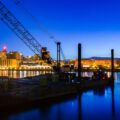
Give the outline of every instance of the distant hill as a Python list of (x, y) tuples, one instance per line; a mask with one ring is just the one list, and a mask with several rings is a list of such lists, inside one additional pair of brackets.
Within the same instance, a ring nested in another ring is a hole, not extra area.
[[(108, 60), (112, 58), (110, 57), (90, 57), (92, 58), (88, 58), (88, 59), (101, 60), (106, 60), (107, 59)], [(120, 60), (120, 58), (115, 58), (115, 60)]]
[[(89, 58), (81, 58), (84, 60), (92, 60), (90, 59), (99, 60), (110, 60), (112, 58), (110, 57), (91, 57)], [(65, 60), (60, 60), (63, 62), (64, 61), (68, 62), (72, 59), (69, 59)], [(115, 58), (115, 60), (120, 60), (120, 58)], [(73, 59), (76, 60), (78, 59)], [(57, 60), (56, 59), (56, 61), (57, 61)]]

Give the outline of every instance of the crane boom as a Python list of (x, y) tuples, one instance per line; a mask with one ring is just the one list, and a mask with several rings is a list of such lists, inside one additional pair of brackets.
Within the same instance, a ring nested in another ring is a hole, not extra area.
[(7, 8), (0, 0), (0, 19), (14, 32), (27, 46), (36, 54), (40, 54), (41, 52), (41, 50), (42, 46), (40, 44), (30, 33), (21, 23), (21, 22), (17, 20), (17, 19)]
[[(54, 42), (56, 45), (58, 41), (56, 39), (45, 27), (41, 24), (40, 23), (31, 13), (27, 10), (21, 2), (22, 1), (17, 0), (13, 0), (13, 1), (15, 4), (16, 5), (23, 9), (26, 14), (31, 17), (31, 18), (35, 23), (38, 27), (39, 26), (40, 29), (49, 36), (50, 39), (54, 41)], [(61, 54), (64, 60), (66, 60), (66, 59), (65, 55), (61, 46), (60, 45), (61, 53)]]

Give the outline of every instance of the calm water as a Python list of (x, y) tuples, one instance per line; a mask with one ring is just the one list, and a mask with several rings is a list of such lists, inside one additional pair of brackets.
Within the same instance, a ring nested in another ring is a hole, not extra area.
[(80, 120), (78, 119), (87, 120), (112, 120), (117, 119), (115, 120), (120, 120), (120, 85), (119, 83), (115, 83), (115, 87), (114, 89), (110, 88), (104, 88), (93, 90), (86, 92), (85, 92), (80, 95), (80, 94), (74, 99), (66, 100), (68, 101), (59, 102), (55, 104), (48, 105), (47, 107), (42, 108), (38, 108), (28, 111), (9, 116), (7, 119), (10, 120)]
[[(115, 85), (114, 89), (110, 87), (98, 89), (91, 90), (77, 95), (77, 97), (73, 99), (69, 99), (65, 101), (63, 100), (62, 102), (58, 102), (54, 104), (45, 105), (45, 107), (40, 107), (32, 109), (34, 110), (29, 110), (25, 112), (22, 112), (17, 114), (13, 114), (7, 117), (6, 115), (5, 120), (81, 120), (120, 120), (120, 79), (120, 73), (115, 73)], [(83, 74), (89, 75), (93, 74), (91, 73), (85, 73)]]
[[(78, 94), (76, 98), (65, 100), (67, 101), (58, 102), (54, 104), (45, 105), (45, 107), (39, 107), (29, 111), (23, 112), (16, 114), (11, 115), (5, 118), (5, 120), (81, 120), (120, 120), (120, 82), (115, 80), (115, 85), (114, 89), (110, 87), (98, 89), (91, 90), (83, 93), (82, 94)], [(119, 78), (120, 76), (120, 74), (117, 74), (117, 78)]]

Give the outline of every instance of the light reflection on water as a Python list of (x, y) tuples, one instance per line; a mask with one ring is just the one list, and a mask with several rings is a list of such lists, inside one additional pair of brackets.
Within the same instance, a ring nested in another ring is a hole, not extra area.
[[(7, 71), (0, 71), (0, 76), (8, 76), (10, 78), (23, 78), (27, 77), (36, 76), (47, 73), (51, 73), (51, 71), (9, 71), (5, 70)], [(82, 76), (87, 77), (92, 77), (93, 73), (94, 72), (84, 72), (83, 71)], [(115, 79), (116, 81), (120, 81), (120, 72), (115, 72), (114, 77), (115, 75)], [(111, 73), (109, 72), (107, 72), (108, 77), (110, 77)], [(77, 73), (76, 74), (77, 76)]]
[[(66, 101), (55, 103), (57, 104), (53, 104), (46, 106), (48, 107), (42, 107), (38, 108), (28, 111), (20, 113), (13, 115), (9, 115), (11, 116), (7, 117), (7, 120), (116, 120), (120, 120), (120, 82), (119, 84), (120, 78), (120, 73), (115, 73), (115, 87), (114, 89), (109, 87), (110, 88), (104, 88), (91, 90), (78, 95), (75, 99), (70, 99)], [(8, 75), (16, 77), (31, 76), (40, 75), (38, 74), (42, 74), (45, 72), (35, 71), (27, 71), (25, 72), (21, 71), (22, 72), (14, 71), (13, 72), (9, 71), (8, 73), (6, 72), (0, 73), (0, 75)], [(93, 74), (89, 72), (90, 73), (83, 73), (84, 76), (89, 76)], [(109, 75), (111, 74), (109, 73), (108, 73)]]
[(53, 104), (47, 105), (49, 106), (37, 108), (29, 111), (20, 113), (15, 115), (12, 115), (8, 117), (8, 120), (120, 120), (120, 83), (118, 82), (120, 77), (120, 73), (116, 73), (115, 75), (117, 79), (117, 82), (115, 82), (115, 87), (110, 87), (98, 89), (91, 90), (83, 93), (80, 93), (76, 98), (67, 100), (67, 101), (60, 102)]
[(119, 94), (120, 88), (120, 84), (118, 83), (116, 84), (115, 85), (115, 89), (111, 88), (104, 88), (92, 90), (78, 95), (77, 98), (70, 100), (65, 101), (50, 105), (46, 107), (42, 108), (37, 108), (33, 110), (21, 113), (14, 115), (9, 116), (8, 119), (9, 120), (81, 120), (115, 120), (113, 119), (119, 120), (120, 118), (120, 101), (119, 103), (120, 97), (120, 92)]
[(51, 71), (11, 71), (3, 70), (5, 71), (0, 71), (0, 76), (6, 76), (10, 78), (23, 78), (27, 77), (36, 76), (47, 73), (51, 73)]

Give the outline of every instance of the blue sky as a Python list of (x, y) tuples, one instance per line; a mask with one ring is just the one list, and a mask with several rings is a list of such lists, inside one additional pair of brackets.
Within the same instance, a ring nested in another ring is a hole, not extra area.
[[(65, 55), (67, 59), (73, 59), (77, 58), (77, 45), (78, 43), (82, 43), (82, 56), (84, 57), (99, 56), (109, 57), (110, 55), (110, 51), (113, 47), (115, 50), (115, 57), (120, 57), (120, 9), (119, 4), (120, 6), (120, 1), (118, 0), (21, 0), (21, 2), (28, 11), (46, 28), (49, 32), (53, 34), (58, 41), (61, 41), (63, 50)], [(40, 42), (42, 46), (46, 46), (51, 53), (52, 58), (56, 58), (56, 46), (52, 40), (43, 32), (41, 30), (21, 8), (14, 5), (13, 0), (1, 0), (12, 12), (19, 20), (33, 35)], [(29, 55), (33, 55), (33, 54), (24, 44), (21, 40), (15, 36), (13, 32), (7, 28), (0, 20), (0, 49), (2, 49), (2, 46), (5, 45), (8, 47), (8, 51), (17, 51), (22, 52), (25, 56)]]

